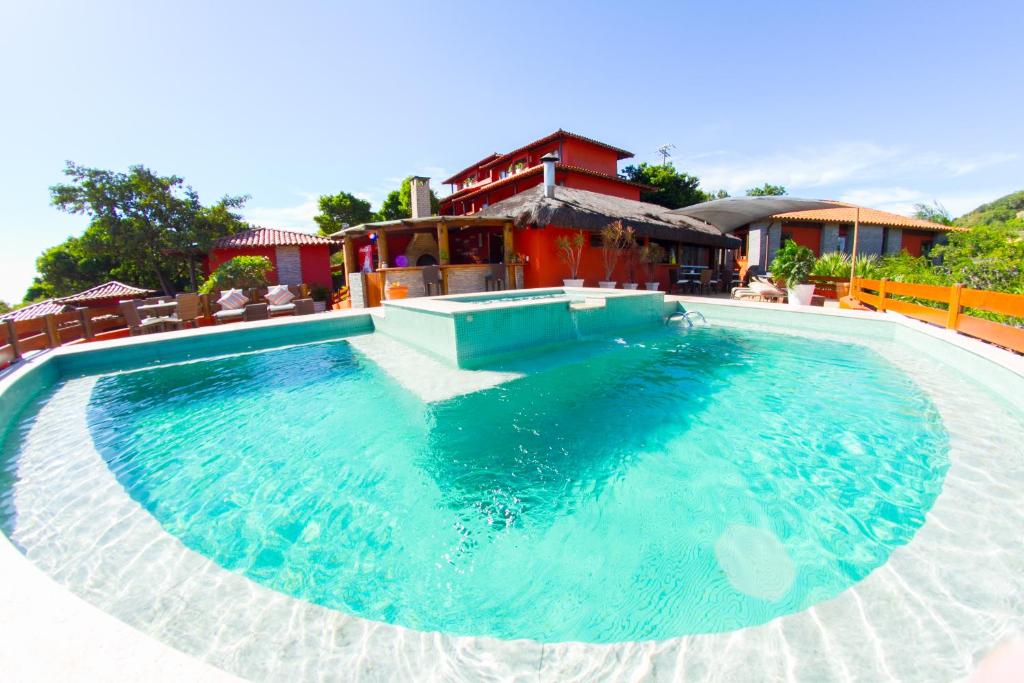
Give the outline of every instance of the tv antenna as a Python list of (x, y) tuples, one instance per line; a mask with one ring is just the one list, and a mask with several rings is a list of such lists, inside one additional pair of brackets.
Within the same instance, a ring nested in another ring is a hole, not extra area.
[(667, 165), (671, 156), (671, 150), (676, 149), (676, 145), (670, 143), (668, 144), (664, 144), (657, 148), (657, 152), (663, 157), (662, 165), (665, 166)]

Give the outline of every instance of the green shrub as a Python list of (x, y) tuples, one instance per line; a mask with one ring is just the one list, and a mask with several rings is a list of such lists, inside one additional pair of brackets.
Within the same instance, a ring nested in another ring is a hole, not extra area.
[(220, 265), (200, 287), (200, 293), (208, 293), (215, 291), (234, 288), (243, 289), (260, 287), (268, 285), (268, 273), (274, 268), (269, 258), (261, 256), (238, 256)]
[(816, 260), (812, 270), (812, 274), (817, 276), (832, 277), (849, 277), (850, 273), (850, 256), (843, 252), (832, 252), (821, 255)]
[(785, 244), (777, 253), (770, 267), (770, 272), (775, 281), (785, 287), (792, 287), (806, 282), (814, 267), (816, 258), (809, 248), (801, 246), (788, 239)]

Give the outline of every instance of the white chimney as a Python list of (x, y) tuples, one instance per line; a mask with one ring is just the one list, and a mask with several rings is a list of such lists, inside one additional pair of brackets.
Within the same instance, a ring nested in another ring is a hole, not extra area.
[(429, 178), (417, 176), (413, 176), (410, 181), (411, 187), (411, 208), (412, 218), (420, 218), (432, 216), (429, 183)]
[(540, 160), (543, 164), (543, 173), (544, 195), (547, 198), (554, 198), (555, 176), (555, 165), (559, 160), (558, 155), (552, 152), (543, 156)]

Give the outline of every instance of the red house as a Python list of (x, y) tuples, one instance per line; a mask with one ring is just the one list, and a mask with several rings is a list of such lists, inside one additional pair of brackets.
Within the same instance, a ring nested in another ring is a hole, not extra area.
[(338, 243), (332, 239), (301, 232), (264, 228), (255, 228), (216, 240), (209, 256), (208, 267), (210, 273), (221, 264), (237, 256), (265, 256), (272, 262), (273, 269), (268, 276), (271, 284), (304, 284), (332, 289), (330, 255), (338, 247)]
[(642, 190), (648, 187), (618, 177), (618, 161), (634, 157), (632, 153), (596, 140), (559, 129), (551, 134), (508, 153), (494, 153), (443, 181), (451, 186), (452, 194), (441, 201), (439, 215), (460, 215), (471, 214), (530, 188), (540, 185), (543, 181), (542, 157), (552, 154), (558, 158), (555, 167), (555, 184), (638, 201)]

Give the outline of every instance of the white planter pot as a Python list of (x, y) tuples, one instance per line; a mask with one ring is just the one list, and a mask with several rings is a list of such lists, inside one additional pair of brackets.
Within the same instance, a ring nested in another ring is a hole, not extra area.
[(314, 301), (314, 311), (317, 313), (321, 313), (325, 312), (326, 308), (326, 302), (318, 301)]
[(658, 291), (660, 286), (660, 282), (646, 282), (645, 285), (646, 289), (650, 291)]
[(636, 290), (638, 287), (638, 283), (628, 282), (627, 283), (623, 283), (623, 289), (630, 290)]
[(599, 288), (607, 288), (612, 289), (616, 288), (617, 281), (599, 281)]
[(815, 285), (811, 284), (802, 284), (791, 288), (787, 288), (788, 302), (791, 305), (800, 305), (805, 306), (810, 305), (814, 293)]
[(563, 279), (563, 285), (567, 287), (584, 287), (584, 279)]

